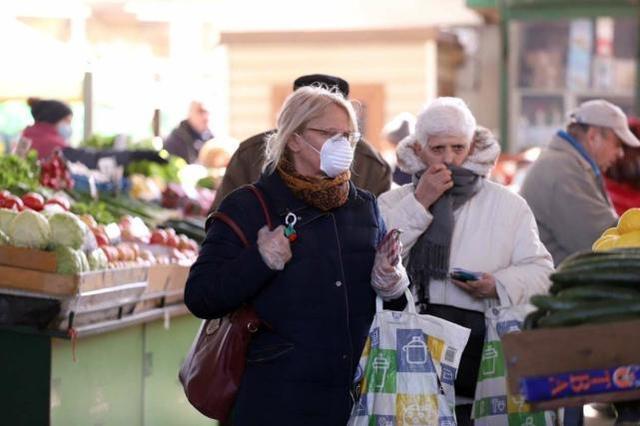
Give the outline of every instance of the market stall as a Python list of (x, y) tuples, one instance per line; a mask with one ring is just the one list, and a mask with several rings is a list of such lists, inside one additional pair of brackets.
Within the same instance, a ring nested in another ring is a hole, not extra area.
[(551, 276), (552, 284), (549, 295), (534, 295), (530, 301), (537, 309), (525, 318), (522, 332), (505, 334), (502, 339), (506, 369), (510, 395), (521, 395), (531, 411), (552, 410), (563, 407), (579, 407), (592, 402), (614, 403), (620, 421), (640, 421), (640, 343), (636, 337), (640, 322), (640, 209), (629, 209), (622, 215), (617, 226), (609, 229), (593, 244), (593, 251), (574, 254), (563, 261)]
[[(182, 302), (189, 267), (195, 259), (203, 236), (204, 215), (211, 192), (183, 186), (176, 176), (186, 167), (171, 160), (151, 164), (145, 159), (120, 163), (110, 155), (107, 162), (98, 160), (103, 169), (92, 169), (80, 162), (72, 163), (59, 152), (39, 162), (33, 153), (0, 156), (0, 262), (0, 344), (3, 349), (0, 359), (5, 366), (0, 373), (0, 398), (3, 402), (3, 420), (13, 425), (126, 424), (211, 424), (188, 404), (177, 379), (177, 372), (199, 326), (199, 321), (190, 314)], [(154, 189), (148, 188), (154, 178)]]

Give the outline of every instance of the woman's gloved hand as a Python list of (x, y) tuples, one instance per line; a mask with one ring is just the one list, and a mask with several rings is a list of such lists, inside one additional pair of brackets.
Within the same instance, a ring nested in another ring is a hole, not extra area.
[(399, 231), (395, 230), (391, 230), (385, 237), (377, 249), (372, 272), (372, 286), (378, 295), (385, 301), (395, 299), (401, 296), (410, 283), (404, 267), (401, 262), (401, 256), (402, 246), (399, 239)]
[(292, 254), (289, 241), (284, 235), (284, 226), (280, 225), (272, 231), (269, 230), (267, 226), (262, 227), (258, 232), (257, 244), (259, 252), (263, 260), (268, 267), (273, 270), (283, 270), (285, 265), (291, 258)]

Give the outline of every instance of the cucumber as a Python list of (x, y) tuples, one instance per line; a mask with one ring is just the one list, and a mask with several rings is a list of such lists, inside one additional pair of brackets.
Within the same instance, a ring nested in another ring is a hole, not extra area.
[(544, 310), (540, 309), (529, 313), (525, 318), (523, 322), (522, 329), (525, 330), (529, 330), (537, 328), (539, 319), (545, 316), (548, 312)]
[(560, 273), (584, 271), (612, 270), (627, 269), (631, 270), (635, 269), (640, 271), (640, 256), (613, 256), (597, 259), (593, 259), (574, 262), (567, 266), (561, 268), (556, 271)]
[(538, 323), (539, 327), (556, 327), (577, 325), (587, 323), (616, 321), (624, 319), (640, 317), (640, 302), (612, 303), (609, 300), (604, 302), (584, 303), (579, 308), (553, 312), (546, 316), (539, 319)]
[(562, 271), (566, 269), (569, 269), (587, 264), (602, 262), (619, 259), (633, 259), (640, 260), (640, 249), (636, 248), (628, 248), (624, 249), (618, 249), (605, 252), (599, 252), (595, 253), (591, 252), (580, 252), (566, 258), (558, 267), (558, 271)]
[(597, 270), (590, 272), (585, 271), (567, 272), (557, 272), (549, 275), (554, 284), (570, 284), (574, 285), (595, 284), (636, 284), (640, 289), (640, 268), (635, 270)]
[[(599, 255), (594, 252), (589, 250), (590, 251), (583, 251), (577, 252), (567, 257), (563, 260), (559, 266), (560, 267), (571, 262), (587, 258), (590, 258)], [(608, 252), (604, 252), (605, 254)]]
[(555, 295), (564, 290), (571, 288), (589, 286), (595, 285), (602, 286), (602, 285), (617, 289), (620, 288), (635, 290), (640, 289), (640, 283), (636, 282), (611, 282), (596, 281), (592, 282), (579, 282), (557, 283), (552, 284), (549, 290), (549, 293)]
[(637, 290), (629, 288), (603, 285), (588, 285), (586, 286), (581, 286), (573, 287), (560, 291), (557, 296), (560, 298), (570, 298), (584, 300), (590, 300), (594, 301), (599, 300), (636, 300), (640, 301), (640, 285)]
[(537, 307), (541, 310), (550, 311), (554, 311), (571, 309), (575, 309), (581, 305), (584, 304), (584, 300), (575, 299), (563, 298), (546, 295), (535, 295), (530, 298), (531, 304)]

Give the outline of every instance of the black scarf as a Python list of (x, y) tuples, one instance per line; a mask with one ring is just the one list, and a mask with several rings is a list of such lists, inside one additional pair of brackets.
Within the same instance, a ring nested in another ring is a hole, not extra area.
[[(429, 209), (433, 217), (432, 222), (425, 232), (420, 236), (410, 252), (407, 269), (414, 292), (417, 296), (417, 302), (421, 304), (427, 303), (429, 294), (428, 287), (431, 278), (438, 279), (445, 279), (449, 272), (449, 262), (454, 223), (454, 211), (474, 196), (480, 189), (482, 182), (482, 178), (468, 169), (449, 165), (452, 175), (454, 186), (442, 195)], [(420, 175), (413, 175), (414, 188), (419, 181)]]

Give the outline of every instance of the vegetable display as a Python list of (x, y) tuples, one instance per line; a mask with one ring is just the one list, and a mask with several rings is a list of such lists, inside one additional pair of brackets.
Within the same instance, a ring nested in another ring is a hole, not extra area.
[(530, 314), (525, 321), (526, 328), (572, 326), (581, 324), (617, 321), (636, 318), (640, 318), (640, 248), (625, 248), (599, 252), (582, 252), (567, 258), (550, 277), (553, 284), (550, 289), (550, 295), (537, 295), (532, 297), (529, 302), (539, 309)]
[(38, 164), (38, 159), (36, 151), (30, 151), (25, 159), (14, 155), (10, 155), (0, 156), (0, 169), (3, 173), (0, 173), (0, 189), (10, 190), (15, 191), (19, 189), (23, 191), (29, 191), (34, 189), (38, 186), (40, 170)]

